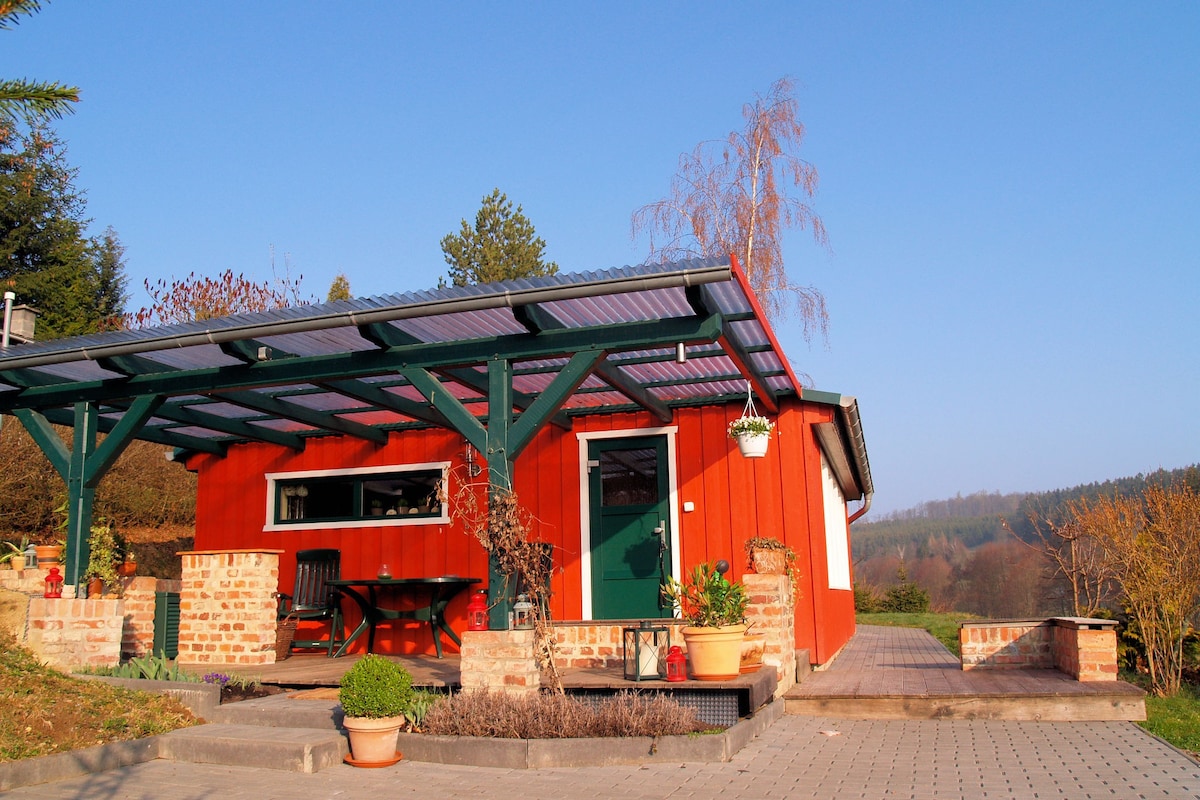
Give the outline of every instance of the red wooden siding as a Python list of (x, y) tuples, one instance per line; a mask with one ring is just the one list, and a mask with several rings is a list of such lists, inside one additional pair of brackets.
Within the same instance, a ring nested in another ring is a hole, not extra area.
[[(684, 570), (701, 561), (729, 560), (734, 578), (747, 569), (744, 542), (752, 536), (776, 536), (799, 555), (800, 587), (796, 626), (797, 646), (810, 649), (818, 663), (826, 662), (854, 632), (853, 592), (828, 590), (819, 450), (810, 426), (834, 418), (826, 407), (786, 400), (777, 418), (778, 426), (765, 459), (743, 459), (726, 433), (727, 423), (742, 413), (738, 404), (677, 410), (675, 419), (680, 555)], [(454, 574), (486, 578), (487, 560), (484, 550), (458, 523), (264, 532), (267, 484), (264, 473), (450, 461), (452, 465), (448, 491), (452, 517), (458, 493), (467, 479), (464, 439), (443, 429), (394, 433), (383, 447), (341, 436), (310, 439), (303, 453), (263, 444), (235, 445), (225, 458), (195, 456), (189, 466), (199, 472), (196, 548), (201, 549), (264, 547), (281, 548), (281, 590), (291, 591), (296, 549), (337, 546), (343, 553), (343, 574), (348, 577), (373, 576), (384, 562), (398, 578)], [(557, 619), (578, 620), (582, 614), (579, 433), (643, 430), (661, 425), (647, 413), (581, 417), (570, 432), (549, 425), (517, 459), (513, 489), (533, 516), (534, 538), (554, 544), (557, 571), (553, 579), (552, 612)], [(427, 633), (414, 636), (413, 626), (397, 626), (394, 635), (382, 630), (376, 647), (386, 652), (433, 652)], [(450, 619), (456, 629), (465, 626), (465, 595), (450, 606)], [(478, 461), (483, 470), (472, 482), (482, 509), (486, 464)], [(693, 502), (695, 511), (682, 512), (684, 502)]]

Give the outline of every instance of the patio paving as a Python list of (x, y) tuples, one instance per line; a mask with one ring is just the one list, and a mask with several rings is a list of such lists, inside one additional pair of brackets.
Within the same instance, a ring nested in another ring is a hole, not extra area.
[(786, 694), (788, 714), (813, 714), (872, 719), (982, 718), (1045, 721), (1102, 720), (1145, 720), (1144, 692), (1122, 681), (1080, 682), (1054, 669), (979, 669), (962, 671), (959, 660), (931, 635), (922, 629), (859, 625), (856, 634), (827, 669), (814, 672)]
[(340, 764), (313, 774), (157, 760), (90, 776), (11, 790), (7, 798), (138, 800), (261, 800), (302, 797), (353, 800), (401, 795), (408, 798), (488, 797), (497, 800), (537, 800), (541, 798), (784, 798), (908, 798), (915, 800), (954, 798), (1100, 798), (1128, 800), (1200, 797), (1200, 765), (1128, 722), (1044, 723), (985, 720), (848, 720), (823, 717), (787, 716), (777, 722), (726, 763), (646, 765), (522, 770), (459, 766), (405, 761), (386, 769), (358, 769)]

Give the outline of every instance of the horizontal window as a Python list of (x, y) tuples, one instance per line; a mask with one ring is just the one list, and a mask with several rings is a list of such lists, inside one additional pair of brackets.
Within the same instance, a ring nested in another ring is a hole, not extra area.
[(353, 470), (332, 470), (268, 475), (269, 495), (273, 501), (268, 513), (268, 528), (360, 526), (370, 524), (394, 524), (446, 519), (445, 490), (446, 464), (427, 464)]

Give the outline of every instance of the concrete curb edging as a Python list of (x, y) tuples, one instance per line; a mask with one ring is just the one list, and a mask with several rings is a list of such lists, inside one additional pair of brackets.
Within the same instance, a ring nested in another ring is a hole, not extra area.
[(160, 751), (160, 735), (139, 739), (105, 744), (68, 752), (48, 755), (0, 764), (0, 792), (22, 787), (53, 782), (116, 769), (157, 759)]
[(71, 674), (75, 678), (106, 683), (124, 688), (172, 696), (184, 705), (198, 718), (209, 719), (220, 706), (221, 690), (219, 685), (200, 682), (138, 679), (81, 674)]

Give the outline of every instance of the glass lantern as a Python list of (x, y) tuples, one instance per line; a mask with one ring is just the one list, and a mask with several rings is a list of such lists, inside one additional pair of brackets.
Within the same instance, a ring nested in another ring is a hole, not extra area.
[(656, 626), (648, 621), (642, 621), (638, 627), (622, 628), (624, 679), (633, 681), (662, 680), (666, 675), (666, 656), (669, 645), (669, 629), (664, 626)]
[(526, 594), (519, 594), (516, 602), (513, 606), (513, 628), (519, 630), (526, 630), (534, 628), (534, 621), (533, 606)]

